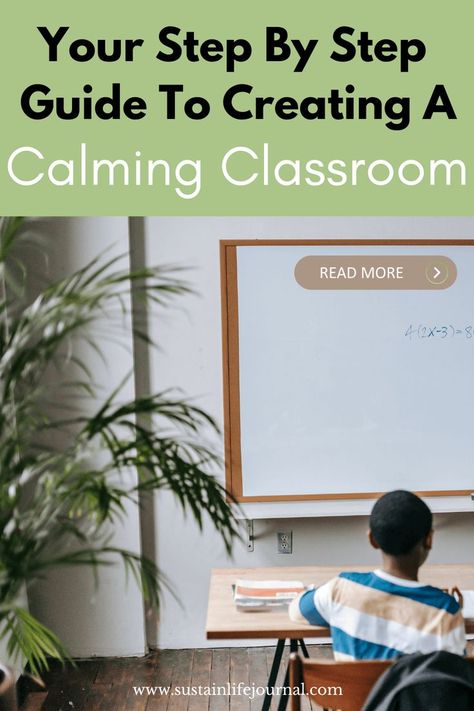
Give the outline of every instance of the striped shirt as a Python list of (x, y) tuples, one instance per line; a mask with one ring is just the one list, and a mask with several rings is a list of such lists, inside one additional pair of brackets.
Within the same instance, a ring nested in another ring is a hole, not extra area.
[(389, 659), (405, 654), (417, 652), (425, 653), (442, 650), (464, 655), (466, 646), (464, 622), (460, 606), (454, 597), (440, 589), (414, 581), (397, 578), (380, 570), (368, 573), (344, 572), (321, 587), (305, 591), (290, 604), (289, 614), (293, 621), (330, 627), (335, 658), (340, 660), (361, 659)]

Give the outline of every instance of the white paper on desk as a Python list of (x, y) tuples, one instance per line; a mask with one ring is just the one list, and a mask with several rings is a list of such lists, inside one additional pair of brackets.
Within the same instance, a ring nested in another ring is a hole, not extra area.
[(461, 593), (463, 597), (463, 615), (465, 618), (474, 619), (474, 590), (462, 590)]

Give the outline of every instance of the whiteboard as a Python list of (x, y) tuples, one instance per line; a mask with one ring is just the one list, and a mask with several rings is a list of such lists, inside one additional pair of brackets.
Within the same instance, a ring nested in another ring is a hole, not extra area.
[[(430, 495), (465, 494), (474, 490), (474, 248), (472, 244), (407, 244), (230, 243), (223, 244), (224, 367), (226, 396), (226, 467), (230, 491), (241, 501), (307, 500), (313, 498), (366, 497), (396, 488), (405, 488)], [(432, 290), (414, 289), (309, 290), (295, 280), (295, 268), (302, 258), (313, 256), (442, 256), (453, 260), (458, 274), (450, 288)]]

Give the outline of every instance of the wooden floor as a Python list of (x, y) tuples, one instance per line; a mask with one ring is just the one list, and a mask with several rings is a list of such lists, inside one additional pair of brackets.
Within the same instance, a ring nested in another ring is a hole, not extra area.
[[(164, 694), (137, 696), (133, 687), (155, 687), (222, 686), (242, 682), (246, 685), (266, 686), (274, 652), (272, 647), (251, 648), (172, 650), (163, 650), (152, 654), (145, 658), (107, 659), (79, 662), (76, 668), (55, 668), (45, 676), (48, 692), (31, 691), (21, 707), (21, 711), (216, 711), (260, 711), (263, 697), (256, 697), (252, 702), (242, 694), (219, 696), (171, 696)], [(332, 657), (331, 646), (309, 646), (310, 657)], [(308, 701), (302, 705), (302, 711), (311, 711)], [(283, 683), (283, 665), (277, 685)], [(277, 703), (275, 698), (271, 709), (276, 709)], [(283, 660), (289, 658), (287, 649)]]
[[(163, 693), (137, 695), (133, 687), (210, 687), (241, 683), (265, 687), (271, 666), (274, 649), (270, 647), (249, 648), (176, 650), (164, 650), (151, 654), (145, 658), (103, 659), (79, 662), (76, 668), (54, 668), (45, 677), (47, 692), (31, 691), (21, 707), (21, 711), (256, 711), (261, 709), (262, 697), (256, 697), (252, 702), (242, 694), (219, 696), (173, 696)], [(308, 648), (311, 657), (332, 657), (331, 646), (314, 645)], [(312, 711), (308, 700), (304, 699), (301, 711)], [(468, 652), (474, 656), (474, 643), (470, 642)], [(283, 685), (282, 671), (276, 685)], [(277, 698), (272, 702), (272, 710), (277, 708)]]

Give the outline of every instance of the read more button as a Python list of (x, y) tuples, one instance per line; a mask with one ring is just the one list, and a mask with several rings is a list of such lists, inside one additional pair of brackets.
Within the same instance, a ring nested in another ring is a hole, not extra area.
[(447, 289), (455, 282), (457, 274), (456, 264), (446, 256), (421, 255), (377, 256), (344, 255), (324, 256), (309, 255), (300, 259), (295, 268), (295, 278), (299, 285), (308, 290), (427, 290)]

